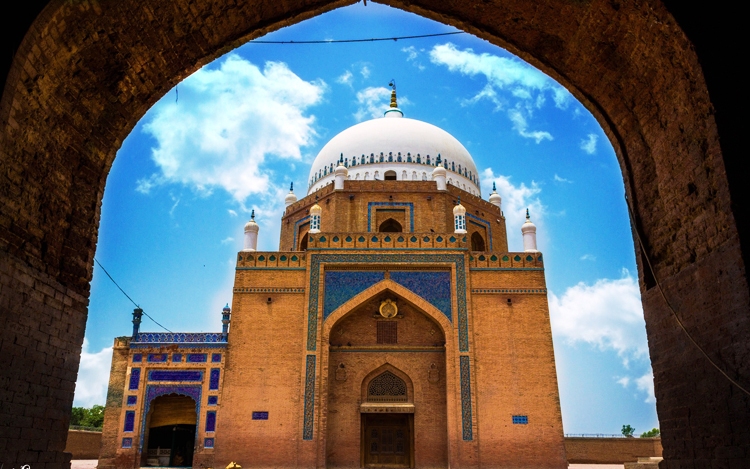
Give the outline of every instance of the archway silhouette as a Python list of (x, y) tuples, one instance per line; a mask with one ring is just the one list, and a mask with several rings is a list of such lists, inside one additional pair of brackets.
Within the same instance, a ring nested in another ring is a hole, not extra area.
[[(407, 3), (395, 1), (385, 3), (457, 26), (516, 53), (563, 83), (596, 117), (616, 149), (632, 211), (638, 265), (666, 460), (729, 459), (728, 443), (737, 432), (728, 422), (750, 419), (750, 406), (744, 394), (722, 377), (686, 336), (685, 330), (729, 376), (748, 388), (748, 377), (740, 373), (750, 334), (745, 312), (750, 309), (745, 255), (738, 221), (748, 220), (736, 188), (733, 202), (713, 110), (711, 97), (699, 63), (711, 60), (707, 52), (700, 57), (663, 3), (570, 2), (554, 0), (541, 6), (518, 0), (496, 4), (468, 1), (457, 4), (418, 0)], [(3, 280), (13, 288), (3, 289), (4, 344), (12, 344), (14, 357), (1, 376), (26, 403), (4, 415), (14, 435), (32, 431), (42, 443), (32, 448), (20, 438), (7, 441), (18, 455), (30, 449), (46, 461), (61, 461), (67, 421), (83, 337), (101, 199), (107, 174), (120, 143), (145, 111), (173, 85), (225, 50), (266, 32), (352, 2), (321, 3), (301, 0), (260, 6), (259, 0), (235, 4), (218, 0), (196, 4), (188, 15), (161, 3), (170, 21), (155, 21), (151, 4), (125, 0), (119, 9), (72, 8), (64, 0), (55, 0), (46, 5), (15, 54), (0, 103), (3, 178), (0, 182)], [(46, 395), (59, 392), (58, 412), (50, 431), (24, 419), (24, 407), (44, 412)], [(50, 375), (61, 376), (61, 384), (29, 387)], [(62, 358), (50, 364), (39, 353), (45, 347)], [(699, 422), (710, 421), (723, 424), (709, 429)], [(722, 142), (734, 137), (730, 124)], [(750, 442), (736, 443), (747, 454)], [(204, 35), (210, 17), (212, 35)], [(679, 315), (684, 331), (673, 317)]]
[(477, 232), (473, 232), (470, 239), (471, 245), (471, 251), (485, 251), (485, 243), (484, 238)]
[(379, 229), (378, 227), (378, 232), (402, 232), (403, 229), (400, 223), (393, 219), (389, 218), (380, 224)]

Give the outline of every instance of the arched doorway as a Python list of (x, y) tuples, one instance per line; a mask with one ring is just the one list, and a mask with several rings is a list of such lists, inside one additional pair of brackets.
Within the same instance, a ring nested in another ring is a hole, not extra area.
[(308, 243), (309, 237), (307, 231), (302, 238), (300, 242), (299, 250), (302, 251), (306, 251), (308, 247)]
[[(413, 467), (413, 413), (403, 412), (361, 412), (362, 424), (361, 452), (364, 467)], [(363, 408), (372, 405), (379, 409), (399, 410), (394, 404), (405, 404), (409, 402), (406, 382), (390, 370), (386, 370), (362, 385), (367, 387), (363, 394), (367, 395)]]
[(402, 232), (403, 229), (400, 223), (393, 219), (390, 218), (381, 223), (378, 229), (379, 232)]
[(195, 401), (191, 397), (175, 394), (156, 397), (150, 404), (150, 408), (146, 420), (145, 445), (143, 456), (145, 466), (172, 467), (191, 467), (193, 463), (193, 455), (195, 447), (197, 414)]
[(486, 248), (484, 239), (478, 232), (474, 232), (471, 236), (471, 251), (485, 251)]
[(384, 180), (397, 180), (397, 174), (395, 171), (389, 170), (384, 173)]

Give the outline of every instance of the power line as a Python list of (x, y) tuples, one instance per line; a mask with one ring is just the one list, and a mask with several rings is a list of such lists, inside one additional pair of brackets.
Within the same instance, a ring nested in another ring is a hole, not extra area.
[(250, 44), (254, 43), (259, 44), (321, 44), (344, 43), (380, 42), (385, 41), (393, 41), (414, 39), (447, 36), (461, 34), (467, 34), (463, 31), (457, 31), (453, 32), (408, 36), (388, 37), (361, 39), (325, 40), (288, 41), (253, 40), (248, 42)]
[(638, 229), (635, 223), (635, 219), (627, 195), (625, 197), (626, 203), (632, 226), (642, 252), (655, 283), (674, 319), (693, 345), (699, 350), (709, 363), (729, 381), (746, 394), (750, 395), (749, 391), (732, 378), (721, 368), (715, 363), (703, 348), (691, 335), (686, 328), (667, 298), (661, 285), (657, 277), (649, 256), (646, 250)]
[(172, 333), (172, 331), (163, 326), (147, 313), (141, 309), (139, 305), (124, 291), (103, 266), (95, 257), (94, 260), (98, 266), (102, 269), (107, 276), (112, 282), (123, 294), (129, 300), (138, 308), (150, 319), (156, 324), (168, 332)]

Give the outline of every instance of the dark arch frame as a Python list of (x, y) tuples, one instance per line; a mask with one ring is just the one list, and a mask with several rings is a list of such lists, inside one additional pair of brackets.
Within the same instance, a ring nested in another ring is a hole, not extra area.
[(475, 231), (470, 235), (471, 251), (485, 251), (487, 246), (486, 242), (483, 236), (479, 232)]
[(401, 224), (396, 220), (392, 218), (388, 218), (380, 224), (378, 228), (378, 232), (403, 232), (403, 228)]
[[(690, 342), (674, 320), (645, 263), (645, 254), (653, 261), (655, 273), (690, 334), (722, 368), (748, 388), (748, 375), (739, 373), (750, 347), (750, 302), (746, 270), (748, 256), (747, 221), (750, 214), (740, 197), (746, 172), (741, 170), (740, 152), (745, 140), (733, 113), (737, 75), (722, 67), (719, 46), (740, 41), (725, 38), (740, 31), (723, 23), (743, 16), (725, 7), (705, 8), (675, 1), (660, 2), (568, 1), (487, 3), (476, 0), (456, 3), (394, 0), (385, 3), (463, 28), (515, 53), (560, 81), (596, 116), (616, 150), (634, 217), (633, 229), (643, 240), (645, 252), (635, 244), (666, 464), (750, 456), (750, 440), (729, 422), (750, 421), (750, 400), (720, 376)], [(33, 432), (43, 444), (31, 447), (21, 439), (9, 439), (9, 463), (28, 450), (50, 465), (66, 465), (62, 453), (83, 336), (101, 200), (107, 175), (119, 145), (136, 122), (155, 101), (180, 80), (221, 53), (265, 33), (353, 1), (294, 0), (257, 7), (260, 0), (235, 4), (218, 0), (200, 1), (196, 12), (183, 11), (177, 3), (125, 0), (118, 9), (53, 0), (23, 6), (26, 16), (7, 15), (6, 20), (19, 23), (23, 35), (10, 66), (0, 104), (0, 199), (2, 314), (6, 324), (1, 337), (10, 366), (3, 367), (0, 377), (10, 390), (3, 402), (19, 404), (6, 408), (2, 423), (16, 434)], [(52, 430), (42, 429), (23, 418), (26, 412), (46, 412), (48, 394), (57, 395)], [(36, 385), (46, 376), (58, 376), (59, 384)], [(208, 17), (212, 22), (210, 38), (202, 34)], [(41, 12), (26, 33), (29, 18)]]

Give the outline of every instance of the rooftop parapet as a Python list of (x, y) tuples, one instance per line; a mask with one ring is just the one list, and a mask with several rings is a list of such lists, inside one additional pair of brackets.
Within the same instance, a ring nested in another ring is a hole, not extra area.
[(473, 270), (482, 269), (535, 269), (544, 269), (542, 253), (538, 252), (531, 253), (527, 252), (508, 252), (504, 253), (482, 252), (471, 252), (469, 263), (469, 268)]
[(159, 332), (155, 333), (149, 332), (140, 332), (134, 338), (130, 340), (130, 346), (149, 344), (157, 344), (161, 345), (170, 344), (190, 344), (194, 345), (211, 344), (226, 344), (226, 338), (222, 336), (222, 333), (199, 333), (177, 332)]
[(237, 263), (236, 268), (240, 269), (257, 268), (299, 269), (305, 270), (306, 264), (306, 251), (298, 251), (278, 252), (272, 251), (270, 252), (240, 252), (237, 257)]
[(309, 235), (308, 244), (308, 249), (428, 249), (467, 250), (467, 235), (458, 235), (454, 233), (419, 233), (397, 232), (393, 233), (381, 232), (367, 232), (357, 233), (346, 232), (342, 233), (322, 233), (314, 235)]

